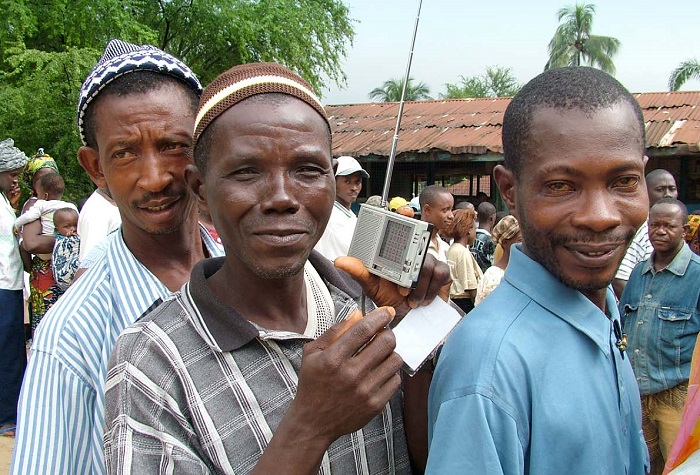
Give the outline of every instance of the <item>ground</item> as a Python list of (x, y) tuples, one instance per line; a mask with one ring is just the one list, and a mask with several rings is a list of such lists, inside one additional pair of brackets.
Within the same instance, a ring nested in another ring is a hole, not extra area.
[(11, 437), (0, 437), (0, 475), (5, 475), (9, 473), (12, 453), (14, 441), (15, 439)]

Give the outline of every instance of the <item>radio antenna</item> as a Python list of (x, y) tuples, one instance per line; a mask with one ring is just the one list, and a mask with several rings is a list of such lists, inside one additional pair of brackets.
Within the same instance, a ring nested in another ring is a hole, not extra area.
[(410, 71), (415, 43), (416, 39), (422, 4), (422, 0), (419, 0), (418, 12), (416, 18), (409, 55), (399, 105), (396, 122), (389, 159), (387, 165), (386, 177), (382, 194), (382, 207), (386, 209), (388, 206), (388, 199), (389, 191), (395, 160), (401, 121), (404, 107), (406, 91), (410, 77)]

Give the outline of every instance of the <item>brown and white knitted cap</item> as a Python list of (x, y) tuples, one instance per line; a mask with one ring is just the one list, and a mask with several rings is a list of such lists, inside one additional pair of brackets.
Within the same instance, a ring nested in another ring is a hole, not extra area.
[(221, 74), (205, 88), (200, 100), (199, 108), (195, 122), (195, 128), (193, 137), (195, 145), (206, 128), (220, 115), (234, 105), (254, 95), (270, 93), (280, 93), (297, 97), (315, 109), (328, 125), (328, 120), (323, 106), (311, 87), (305, 80), (286, 67), (275, 63), (261, 63), (239, 64)]

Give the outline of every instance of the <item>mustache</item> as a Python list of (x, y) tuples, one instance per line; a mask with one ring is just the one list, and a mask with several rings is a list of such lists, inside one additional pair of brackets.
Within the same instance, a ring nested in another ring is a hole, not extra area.
[(614, 232), (581, 234), (573, 235), (555, 235), (550, 238), (551, 243), (554, 245), (589, 244), (603, 244), (616, 243), (628, 246), (634, 237), (636, 231), (632, 230), (625, 233)]
[(143, 195), (137, 200), (131, 201), (132, 205), (137, 207), (146, 205), (154, 201), (161, 200), (176, 199), (184, 197), (188, 195), (190, 191), (186, 190), (167, 189), (162, 192), (147, 192)]

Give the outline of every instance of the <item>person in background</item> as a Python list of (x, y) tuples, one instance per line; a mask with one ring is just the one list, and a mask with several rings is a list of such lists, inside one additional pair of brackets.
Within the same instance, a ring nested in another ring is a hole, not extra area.
[(121, 223), (121, 218), (118, 207), (112, 198), (108, 189), (98, 187), (85, 202), (80, 211), (78, 226), (78, 233), (81, 237), (80, 260), (84, 259), (96, 245), (102, 241), (111, 233), (119, 227)]
[(77, 208), (75, 204), (61, 200), (66, 186), (64, 180), (58, 173), (43, 174), (36, 184), (37, 198), (34, 202), (31, 207), (18, 217), (15, 223), (15, 229), (19, 232), (23, 226), (33, 221), (40, 220), (41, 224), (41, 230), (43, 235), (53, 235), (54, 231), (54, 221), (53, 216), (55, 211), (65, 208), (71, 208), (77, 212)]
[(60, 173), (55, 160), (48, 154), (46, 154), (43, 148), (39, 148), (36, 154), (31, 157), (25, 166), (22, 176), (23, 181), (30, 189), (30, 196), (23, 205), (22, 209), (22, 213), (28, 210), (34, 203), (38, 199), (37, 195), (36, 186), (41, 177), (47, 174)]
[(700, 231), (698, 231), (700, 228), (700, 213), (693, 213), (688, 216), (688, 230), (685, 239), (688, 244), (690, 248), (695, 254), (700, 255)]
[(428, 249), (428, 253), (432, 255), (442, 262), (447, 262), (446, 253), (450, 245), (439, 236), (440, 233), (446, 233), (453, 219), (453, 214), (454, 196), (446, 189), (438, 185), (429, 185), (422, 190), (419, 197), (421, 212), (421, 220), (432, 224), (433, 228)]
[(476, 240), (470, 249), (483, 273), (493, 264), (494, 252), (495, 245), (492, 239), (491, 234), (496, 218), (496, 209), (494, 205), (486, 200), (479, 204), (477, 209), (478, 223), (478, 228), (476, 232)]
[(408, 201), (401, 197), (394, 197), (389, 201), (388, 206), (389, 211), (395, 212), (404, 216), (408, 217), (413, 218), (415, 213), (413, 209)]
[(497, 248), (501, 250), (499, 257), (495, 260), (494, 265), (488, 268), (484, 274), (478, 285), (474, 304), (477, 305), (499, 285), (502, 279), (510, 259), (511, 247), (514, 244), (523, 242), (519, 224), (515, 216), (507, 215), (498, 222), (494, 228), (492, 234), (492, 238)]
[(23, 267), (17, 238), (14, 231), (15, 212), (6, 194), (18, 187), (19, 177), (27, 161), (26, 155), (14, 145), (14, 141), (9, 138), (0, 142), (0, 360), (2, 367), (0, 374), (0, 435), (13, 436), (17, 417), (17, 403), (21, 384), (26, 365), (26, 352), (23, 321), (24, 316), (23, 301)]
[[(649, 237), (648, 228), (648, 223), (646, 220), (637, 231), (634, 238), (627, 251), (613, 282), (613, 288), (619, 299), (622, 293), (632, 271), (637, 264), (649, 258), (653, 250)], [(648, 173), (645, 178), (650, 208), (661, 198), (677, 198), (677, 189), (675, 180), (672, 174), (666, 170), (662, 169), (655, 169)]]
[(342, 156), (337, 158), (337, 164), (335, 168), (336, 197), (330, 219), (322, 236), (318, 241), (314, 249), (331, 261), (340, 256), (347, 256), (357, 221), (357, 216), (351, 211), (351, 206), (356, 200), (362, 188), (362, 178), (368, 179), (369, 175), (361, 166), (357, 160), (349, 156)]
[(105, 472), (103, 449), (104, 395), (108, 359), (119, 333), (147, 310), (182, 286), (194, 265), (205, 257), (221, 255), (222, 250), (198, 222), (194, 198), (184, 179), (185, 168), (192, 163), (192, 136), (201, 85), (192, 71), (178, 59), (150, 45), (141, 46), (114, 39), (108, 43), (102, 56), (82, 85), (78, 101), (78, 133), (84, 145), (78, 149), (78, 160), (97, 187), (109, 191), (122, 217), (122, 225), (104, 241), (105, 249), (87, 271), (51, 309), (40, 325), (33, 343), (19, 403), (17, 433), (11, 470), (16, 475), (55, 473), (101, 474)]
[(505, 203), (520, 225), (523, 242), (511, 247), (510, 261), (501, 284), (452, 330), (440, 354), (430, 387), (428, 475), (465, 473), (483, 475), (573, 475), (610, 474), (643, 475), (649, 460), (641, 429), (641, 409), (636, 380), (619, 331), (619, 315), (614, 295), (608, 288), (629, 244), (648, 212), (644, 175), (645, 126), (639, 103), (618, 81), (598, 69), (583, 67), (551, 68), (527, 83), (511, 100), (502, 119), (504, 163), (494, 167), (494, 177)]
[(644, 434), (650, 454), (652, 475), (660, 475), (681, 423), (683, 406), (686, 397), (692, 356), (696, 339), (700, 329), (700, 257), (691, 252), (684, 239), (687, 229), (687, 211), (684, 203), (672, 198), (661, 198), (651, 207), (648, 220), (649, 238), (654, 250), (649, 258), (636, 266), (632, 272), (619, 303), (620, 312), (623, 316), (631, 363), (636, 375), (642, 402), (642, 419)]
[(474, 257), (469, 250), (469, 246), (474, 242), (476, 235), (475, 211), (468, 209), (458, 209), (453, 212), (453, 219), (446, 232), (454, 240), (446, 253), (447, 262), (449, 266), (452, 280), (450, 291), (450, 299), (466, 313), (473, 309), (478, 285), (483, 275)]
[(51, 260), (53, 273), (57, 283), (64, 293), (73, 282), (78, 267), (79, 261), (80, 238), (77, 232), (79, 214), (77, 210), (71, 207), (58, 209), (53, 215), (54, 229), (56, 240)]

